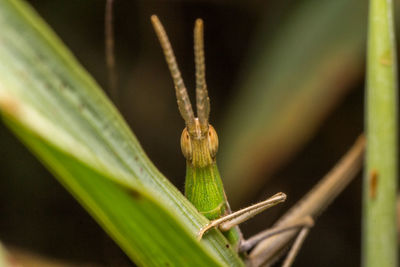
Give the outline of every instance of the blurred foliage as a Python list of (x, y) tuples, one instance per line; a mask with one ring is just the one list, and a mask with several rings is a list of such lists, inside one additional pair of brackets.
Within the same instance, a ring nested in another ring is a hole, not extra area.
[(228, 194), (235, 196), (234, 202), (258, 192), (259, 188), (278, 167), (302, 147), (304, 143), (312, 137), (325, 117), (359, 78), (363, 70), (363, 54), (365, 43), (366, 1), (349, 1), (345, 0), (327, 1), (313, 0), (297, 3), (297, 7), (288, 13), (284, 21), (275, 26), (272, 36), (268, 35), (268, 21), (264, 19), (260, 22), (247, 64), (244, 68), (237, 95), (233, 99), (228, 114), (222, 137), (227, 144), (220, 154), (221, 162), (226, 181)]
[(2, 266), (6, 267), (11, 265), (10, 260), (10, 258), (8, 252), (4, 247), (2, 243), (0, 243), (0, 266)]

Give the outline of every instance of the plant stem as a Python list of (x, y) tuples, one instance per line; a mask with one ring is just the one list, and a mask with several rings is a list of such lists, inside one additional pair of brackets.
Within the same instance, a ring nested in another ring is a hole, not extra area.
[(364, 201), (363, 214), (363, 247), (362, 260), (363, 266), (397, 266), (396, 204), (397, 178), (397, 89), (395, 39), (393, 13), (393, 4), (391, 0), (370, 0), (367, 60), (366, 112), (366, 123), (367, 147), (363, 194)]

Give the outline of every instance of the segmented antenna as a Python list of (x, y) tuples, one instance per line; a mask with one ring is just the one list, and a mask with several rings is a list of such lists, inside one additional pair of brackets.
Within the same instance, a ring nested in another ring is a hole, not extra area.
[(197, 114), (200, 124), (202, 132), (208, 132), (208, 121), (210, 110), (210, 101), (208, 95), (206, 82), (205, 77), (205, 68), (204, 45), (203, 21), (201, 19), (197, 19), (195, 23), (194, 32), (194, 50), (195, 58), (196, 80), (196, 94)]
[(172, 77), (174, 82), (176, 95), (177, 99), (178, 107), (180, 111), (181, 115), (185, 121), (189, 131), (193, 131), (195, 128), (195, 119), (194, 114), (187, 91), (180, 73), (175, 57), (174, 53), (167, 35), (160, 21), (156, 15), (152, 15), (151, 18), (152, 23), (161, 45)]

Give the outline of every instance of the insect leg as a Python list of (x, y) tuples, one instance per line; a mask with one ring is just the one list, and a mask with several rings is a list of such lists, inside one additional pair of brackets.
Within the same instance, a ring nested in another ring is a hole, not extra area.
[(273, 206), (286, 200), (286, 195), (283, 193), (278, 193), (264, 201), (245, 208), (220, 218), (212, 221), (208, 224), (199, 230), (198, 237), (199, 241), (205, 233), (210, 229), (218, 226), (221, 231), (227, 231), (233, 227), (249, 219), (267, 209)]
[(277, 226), (263, 231), (253, 236), (246, 240), (242, 240), (239, 250), (241, 252), (245, 252), (250, 250), (251, 249), (260, 242), (272, 236), (277, 235), (290, 230), (296, 230), (302, 228), (309, 228), (313, 226), (314, 222), (314, 221), (310, 216), (306, 216), (298, 219), (293, 220), (281, 226)]
[[(264, 231), (252, 237), (247, 240), (243, 240), (240, 245), (239, 250), (240, 253), (246, 252), (251, 249), (259, 243), (265, 240), (274, 236), (284, 235), (287, 233), (293, 232), (293, 236), (288, 242), (287, 244), (290, 244), (290, 240), (294, 240), (293, 244), (290, 249), (287, 255), (283, 264), (284, 267), (288, 267), (291, 266), (303, 243), (310, 229), (314, 224), (314, 220), (309, 216), (299, 218), (288, 221), (283, 225), (279, 225), (270, 229)], [(263, 257), (263, 252), (254, 256), (250, 254), (250, 258), (248, 260), (251, 266), (259, 266), (265, 264), (270, 264), (274, 261), (278, 259), (283, 251), (281, 250), (276, 256), (272, 258), (267, 262), (260, 261)]]
[(285, 259), (284, 263), (283, 263), (282, 267), (290, 267), (293, 263), (295, 258), (300, 250), (301, 247), (303, 243), (309, 232), (310, 229), (311, 228), (306, 226), (301, 229), (292, 246), (288, 254)]

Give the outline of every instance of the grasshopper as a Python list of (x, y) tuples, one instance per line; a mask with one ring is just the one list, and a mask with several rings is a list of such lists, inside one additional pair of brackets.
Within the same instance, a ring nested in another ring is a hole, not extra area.
[(194, 46), (196, 77), (196, 96), (197, 118), (195, 116), (169, 40), (163, 27), (157, 16), (154, 15), (150, 18), (161, 45), (175, 86), (175, 90), (179, 111), (186, 124), (181, 136), (181, 148), (186, 161), (186, 172), (185, 195), (202, 214), (212, 221), (197, 232), (199, 240), (211, 228), (218, 227), (224, 234), (233, 247), (240, 253), (245, 253), (251, 250), (246, 262), (251, 266), (257, 266), (269, 264), (281, 254), (284, 248), (293, 243), (283, 266), (290, 266), (309, 231), (310, 227), (314, 224), (314, 219), (349, 183), (361, 167), (365, 141), (362, 135), (353, 147), (330, 173), (294, 207), (276, 223), (274, 227), (258, 234), (244, 241), (238, 225), (266, 209), (284, 201), (287, 196), (283, 193), (279, 193), (264, 201), (233, 213), (230, 210), (216, 162), (216, 154), (218, 150), (218, 139), (216, 131), (209, 123), (210, 103), (205, 78), (203, 22), (200, 18), (196, 20), (194, 30)]
[(188, 199), (197, 209), (202, 214), (212, 222), (200, 230), (198, 235), (199, 240), (208, 229), (219, 226), (230, 243), (234, 248), (238, 250), (242, 239), (242, 235), (237, 225), (243, 221), (266, 209), (283, 201), (286, 199), (286, 195), (282, 193), (277, 194), (267, 200), (242, 210), (235, 213), (231, 213), (216, 162), (216, 156), (218, 149), (218, 136), (213, 126), (209, 124), (210, 104), (205, 78), (204, 40), (203, 33), (203, 22), (200, 18), (196, 20), (194, 30), (194, 46), (196, 77), (196, 97), (197, 117), (195, 117), (189, 97), (176, 61), (175, 56), (167, 35), (162, 25), (157, 16), (153, 15), (151, 20), (161, 45), (175, 86), (175, 90), (179, 111), (186, 124), (181, 136), (181, 149), (186, 161), (185, 195)]

